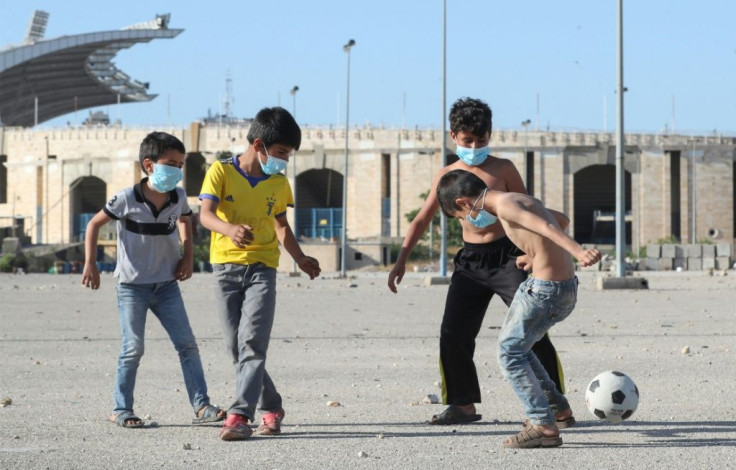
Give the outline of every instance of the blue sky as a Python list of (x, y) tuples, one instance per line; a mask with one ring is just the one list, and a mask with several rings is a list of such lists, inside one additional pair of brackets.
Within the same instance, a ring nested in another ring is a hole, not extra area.
[[(125, 124), (152, 126), (159, 124), (185, 125), (221, 107), (227, 75), (231, 78), (234, 115), (251, 118), (261, 107), (279, 104), (292, 110), (291, 88), (297, 84), (296, 113), (299, 123), (311, 125), (344, 125), (347, 58), (341, 47), (351, 38), (357, 42), (351, 53), (350, 124), (440, 128), (442, 116), (442, 0), (291, 0), (176, 2), (128, 0), (121, 2), (70, 0), (66, 2), (6, 0), (0, 8), (0, 46), (22, 42), (33, 9), (50, 12), (46, 37), (116, 29), (155, 17), (155, 13), (171, 13), (170, 27), (186, 29), (179, 37), (135, 46), (118, 54), (115, 64), (134, 78), (150, 83), (150, 92), (160, 94), (153, 102), (105, 107), (113, 119), (120, 117)], [(616, 94), (617, 0), (524, 1), (447, 0), (447, 107), (461, 95), (482, 98), (493, 107), (495, 128), (518, 128), (525, 118), (541, 129), (616, 130)], [(684, 134), (719, 132), (736, 135), (736, 3), (732, 0), (628, 0), (624, 2), (625, 68), (626, 95), (625, 116), (627, 132), (659, 132), (666, 125)], [(53, 125), (83, 121), (86, 110), (51, 121)]]

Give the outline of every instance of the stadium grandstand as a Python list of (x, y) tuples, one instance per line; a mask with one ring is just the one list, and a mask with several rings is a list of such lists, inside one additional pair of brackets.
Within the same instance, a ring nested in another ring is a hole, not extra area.
[(27, 34), (23, 43), (0, 50), (0, 124), (6, 126), (17, 126), (28, 127), (74, 111), (117, 103), (150, 101), (158, 95), (148, 93), (149, 84), (135, 80), (116, 67), (113, 60), (118, 52), (139, 43), (149, 42), (154, 39), (173, 38), (180, 34), (184, 29), (168, 29), (170, 14), (157, 15), (154, 19), (126, 27), (119, 30), (95, 32), (48, 39), (44, 38), (49, 13), (42, 11), (35, 11), (29, 23)]

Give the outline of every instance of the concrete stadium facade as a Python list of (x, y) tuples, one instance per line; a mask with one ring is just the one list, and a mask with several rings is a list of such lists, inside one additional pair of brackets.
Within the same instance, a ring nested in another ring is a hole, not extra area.
[[(301, 238), (322, 254), (327, 269), (339, 265), (339, 226), (341, 222), (342, 184), (347, 179), (347, 233), (350, 244), (349, 269), (367, 264), (388, 263), (387, 245), (403, 238), (409, 223), (404, 214), (419, 208), (441, 163), (441, 132), (434, 130), (402, 130), (362, 127), (350, 128), (348, 172), (344, 167), (345, 130), (306, 127), (303, 131), (303, 143), (286, 172), (296, 193), (298, 221), (291, 210), (289, 216)], [(141, 180), (137, 146), (145, 135), (154, 129), (116, 126), (82, 127), (54, 129), (0, 128), (0, 236), (23, 235), (32, 243), (50, 244), (79, 242), (84, 233), (85, 218), (99, 210), (114, 193)], [(627, 134), (625, 141), (627, 243), (635, 254), (642, 246), (672, 237), (688, 242), (709, 239), (732, 243), (734, 238), (734, 205), (736, 138), (717, 136), (688, 136), (653, 134)], [(584, 133), (496, 130), (491, 138), (492, 154), (514, 161), (531, 193), (549, 207), (563, 211), (571, 217), (570, 232), (578, 241), (601, 245), (612, 244), (612, 215), (615, 205), (615, 135), (608, 133)], [(205, 169), (219, 157), (245, 150), (248, 124), (215, 125), (196, 122), (187, 127), (159, 128), (181, 138), (188, 150), (183, 184), (196, 213), (200, 204), (197, 198)]]

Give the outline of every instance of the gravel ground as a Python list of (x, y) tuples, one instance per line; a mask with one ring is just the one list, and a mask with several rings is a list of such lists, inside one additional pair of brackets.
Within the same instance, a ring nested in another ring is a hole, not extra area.
[[(484, 402), (476, 407), (484, 420), (472, 425), (441, 427), (426, 425), (426, 420), (444, 407), (423, 402), (428, 395), (439, 395), (438, 334), (447, 286), (425, 286), (423, 273), (408, 273), (396, 296), (386, 289), (387, 273), (355, 273), (347, 280), (328, 275), (316, 280), (280, 275), (277, 314), (269, 354), (269, 371), (283, 396), (287, 413), (282, 437), (256, 437), (244, 442), (224, 442), (218, 439), (219, 425), (190, 426), (192, 418), (176, 354), (156, 318), (147, 323), (146, 349), (136, 385), (136, 413), (147, 421), (145, 429), (121, 429), (106, 420), (112, 407), (112, 388), (120, 343), (113, 278), (105, 274), (99, 292), (82, 289), (80, 275), (0, 275), (0, 397), (12, 398), (12, 404), (0, 408), (0, 469), (238, 468), (246, 465), (262, 469), (632, 468), (736, 468), (736, 391), (732, 386), (735, 369), (736, 273), (647, 272), (649, 291), (595, 291), (597, 272), (580, 272), (581, 286), (577, 311), (550, 332), (564, 365), (568, 395), (579, 424), (563, 432), (564, 446), (555, 449), (513, 450), (501, 448), (502, 439), (517, 432), (524, 417), (520, 403), (504, 381), (495, 360), (495, 341), (506, 307), (494, 298), (477, 342), (476, 356)], [(208, 274), (198, 274), (181, 285), (192, 324), (197, 335), (212, 402), (226, 406), (232, 401), (234, 371), (225, 354)], [(628, 373), (642, 393), (638, 409), (631, 419), (616, 426), (597, 420), (584, 406), (585, 387), (596, 374), (613, 369)]]

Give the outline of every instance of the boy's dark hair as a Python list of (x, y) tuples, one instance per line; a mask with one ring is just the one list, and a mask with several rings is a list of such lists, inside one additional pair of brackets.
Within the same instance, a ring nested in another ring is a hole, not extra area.
[(470, 132), (476, 136), (483, 136), (492, 132), (492, 112), (489, 106), (483, 101), (466, 97), (458, 99), (451, 107), (449, 116), (450, 124), (450, 130), (456, 134), (463, 131)]
[(271, 108), (263, 108), (257, 114), (251, 125), (247, 135), (247, 140), (252, 145), (257, 138), (262, 139), (267, 147), (277, 143), (298, 150), (301, 142), (301, 131), (298, 125), (290, 113), (285, 109), (281, 107), (273, 107)]
[(479, 177), (472, 173), (464, 170), (452, 170), (441, 177), (437, 187), (437, 196), (442, 210), (445, 215), (449, 217), (454, 217), (454, 213), (461, 209), (455, 202), (459, 197), (478, 197), (486, 188), (486, 184)]
[(141, 143), (139, 153), (139, 163), (144, 173), (148, 174), (144, 168), (143, 161), (147, 158), (155, 163), (167, 150), (175, 150), (186, 154), (185, 145), (176, 137), (168, 133), (155, 131), (148, 134)]

